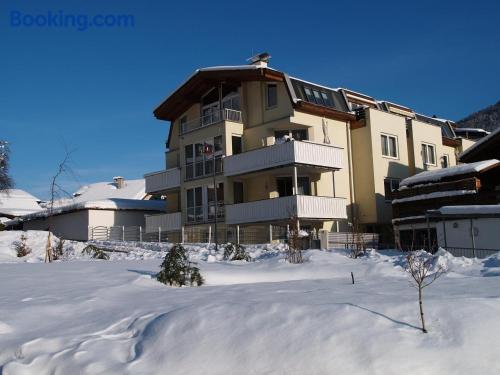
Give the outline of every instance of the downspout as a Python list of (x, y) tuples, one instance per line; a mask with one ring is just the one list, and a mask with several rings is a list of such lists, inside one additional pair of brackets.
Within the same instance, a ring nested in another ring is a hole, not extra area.
[(349, 180), (351, 208), (351, 221), (353, 221), (355, 216), (355, 207), (354, 209), (355, 199), (354, 185), (353, 176), (352, 151), (351, 128), (350, 121), (346, 121), (346, 126), (347, 146), (348, 162)]

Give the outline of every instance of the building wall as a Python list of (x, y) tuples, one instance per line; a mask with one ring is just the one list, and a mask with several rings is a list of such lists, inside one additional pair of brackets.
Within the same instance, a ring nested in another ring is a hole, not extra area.
[[(471, 223), (470, 219), (464, 219), (462, 220), (447, 220), (444, 228), (442, 223), (437, 223), (436, 226), (439, 246), (445, 247), (444, 232), (446, 229), (446, 242), (448, 247), (469, 248), (473, 247), (471, 228)], [(500, 228), (500, 217), (496, 218), (478, 218), (472, 220), (472, 226), (474, 233), (475, 248), (480, 249), (500, 249), (500, 234), (498, 229)]]
[[(441, 127), (417, 121), (418, 120), (412, 120), (411, 130), (413, 142), (413, 151), (415, 174), (423, 171), (441, 169), (441, 158), (444, 153), (442, 142)], [(435, 147), (436, 165), (424, 165), (422, 150), (422, 143), (432, 144)]]
[[(58, 237), (70, 240), (87, 240), (88, 238), (89, 215), (87, 209), (78, 211), (52, 216), (50, 224), (51, 231)], [(33, 220), (23, 223), (23, 230), (49, 230), (49, 221), (47, 218)]]
[[(386, 200), (384, 185), (384, 180), (386, 177), (395, 178), (402, 180), (410, 175), (409, 165), (408, 148), (406, 133), (406, 121), (405, 117), (384, 112), (376, 109), (370, 108), (367, 112), (367, 125), (369, 129), (371, 137), (371, 150), (373, 161), (373, 182), (374, 190), (371, 195), (375, 200), (376, 212), (369, 212), (369, 219), (376, 218), (375, 222), (382, 223), (389, 223), (392, 218), (392, 209), (391, 202)], [(398, 154), (396, 158), (382, 155), (381, 133), (397, 137), (398, 149)], [(359, 183), (364, 184), (364, 179), (361, 175)], [(360, 221), (364, 223), (368, 222), (361, 216)], [(353, 160), (357, 160), (358, 155), (354, 154)], [(358, 171), (354, 170), (354, 174), (359, 173)], [(369, 208), (374, 207), (371, 204)]]

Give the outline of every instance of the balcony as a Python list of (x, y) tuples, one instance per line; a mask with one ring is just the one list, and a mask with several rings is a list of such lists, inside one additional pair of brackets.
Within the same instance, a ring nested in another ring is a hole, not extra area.
[(181, 124), (181, 134), (183, 135), (201, 128), (205, 127), (219, 123), (223, 121), (229, 121), (233, 122), (242, 123), (242, 113), (241, 111), (225, 108), (226, 109), (216, 111), (192, 121)]
[(292, 216), (301, 219), (319, 219), (323, 220), (342, 219), (347, 219), (346, 208), (346, 200), (343, 198), (312, 196), (300, 195), (289, 196), (231, 205), (226, 205), (226, 224), (239, 224), (263, 222), (283, 220), (289, 220)]
[(284, 166), (297, 164), (302, 165), (307, 165), (332, 169), (339, 169), (343, 168), (343, 149), (335, 146), (301, 141), (290, 141), (245, 152), (240, 154), (228, 156), (224, 160), (224, 174), (227, 176), (234, 176)]
[(177, 212), (173, 213), (164, 214), (156, 215), (145, 215), (146, 223), (146, 233), (152, 233), (160, 231), (174, 231), (181, 230), (182, 222), (182, 217), (181, 212)]
[(180, 187), (180, 183), (181, 179), (180, 174), (180, 168), (171, 168), (171, 169), (155, 172), (144, 175), (145, 179), (146, 193), (156, 193), (169, 190), (175, 189)]

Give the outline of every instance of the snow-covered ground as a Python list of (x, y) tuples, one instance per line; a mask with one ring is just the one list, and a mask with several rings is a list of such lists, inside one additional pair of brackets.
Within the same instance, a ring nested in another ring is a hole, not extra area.
[[(192, 259), (197, 261), (207, 284), (198, 288), (172, 288), (159, 283), (153, 278), (169, 245), (149, 244), (145, 247), (134, 243), (129, 250), (111, 243), (106, 245), (129, 253), (113, 253), (110, 261), (97, 261), (81, 255), (82, 243), (67, 243), (67, 255), (64, 261), (47, 264), (41, 263), (47, 235), (42, 232), (28, 232), (28, 243), (35, 251), (25, 259), (16, 258), (10, 244), (19, 237), (19, 232), (0, 232), (0, 374), (397, 374), (500, 374), (500, 255), (483, 260), (456, 258), (441, 250), (438, 262), (449, 269), (448, 273), (425, 290), (424, 304), (429, 334), (420, 332), (416, 295), (403, 268), (404, 256), (395, 252), (372, 252), (360, 259), (349, 259), (344, 252), (307, 251), (305, 264), (293, 265), (284, 262), (281, 247), (265, 246), (249, 248), (255, 262), (227, 262), (211, 254), (202, 244), (188, 248)], [(356, 283), (352, 286), (350, 272), (354, 273)]]

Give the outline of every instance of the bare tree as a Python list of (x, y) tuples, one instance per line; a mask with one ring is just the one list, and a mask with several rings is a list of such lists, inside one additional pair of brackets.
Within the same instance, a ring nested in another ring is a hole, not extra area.
[(10, 150), (7, 142), (3, 140), (0, 140), (0, 191), (5, 190), (12, 188), (13, 184), (12, 180), (9, 174), (9, 160)]
[(419, 308), (422, 328), (423, 333), (427, 333), (424, 316), (423, 305), (423, 289), (430, 285), (445, 273), (447, 271), (441, 266), (439, 264), (434, 272), (431, 270), (435, 257), (431, 256), (427, 253), (422, 251), (418, 252), (412, 251), (406, 256), (407, 263), (406, 270), (410, 275), (412, 279), (410, 284), (415, 287), (418, 291)]
[(304, 262), (301, 249), (301, 233), (298, 221), (296, 217), (292, 216), (288, 228), (289, 229), (287, 235), (288, 239), (287, 250), (287, 259), (289, 263), (299, 264)]
[(361, 228), (359, 221), (357, 217), (353, 217), (353, 221), (354, 222), (350, 223), (352, 234), (352, 244), (350, 248), (350, 256), (355, 259), (362, 255), (366, 253), (366, 246)]
[(58, 167), (56, 174), (52, 177), (51, 181), (50, 190), (50, 200), (47, 208), (48, 214), (48, 234), (46, 246), (45, 262), (52, 262), (57, 256), (53, 247), (51, 238), (52, 232), (52, 224), (54, 209), (54, 204), (56, 199), (61, 197), (62, 195), (71, 196), (70, 194), (59, 185), (59, 178), (63, 175), (68, 174), (74, 176), (74, 173), (69, 165), (70, 159), (72, 152), (65, 149), (65, 153), (63, 158)]

